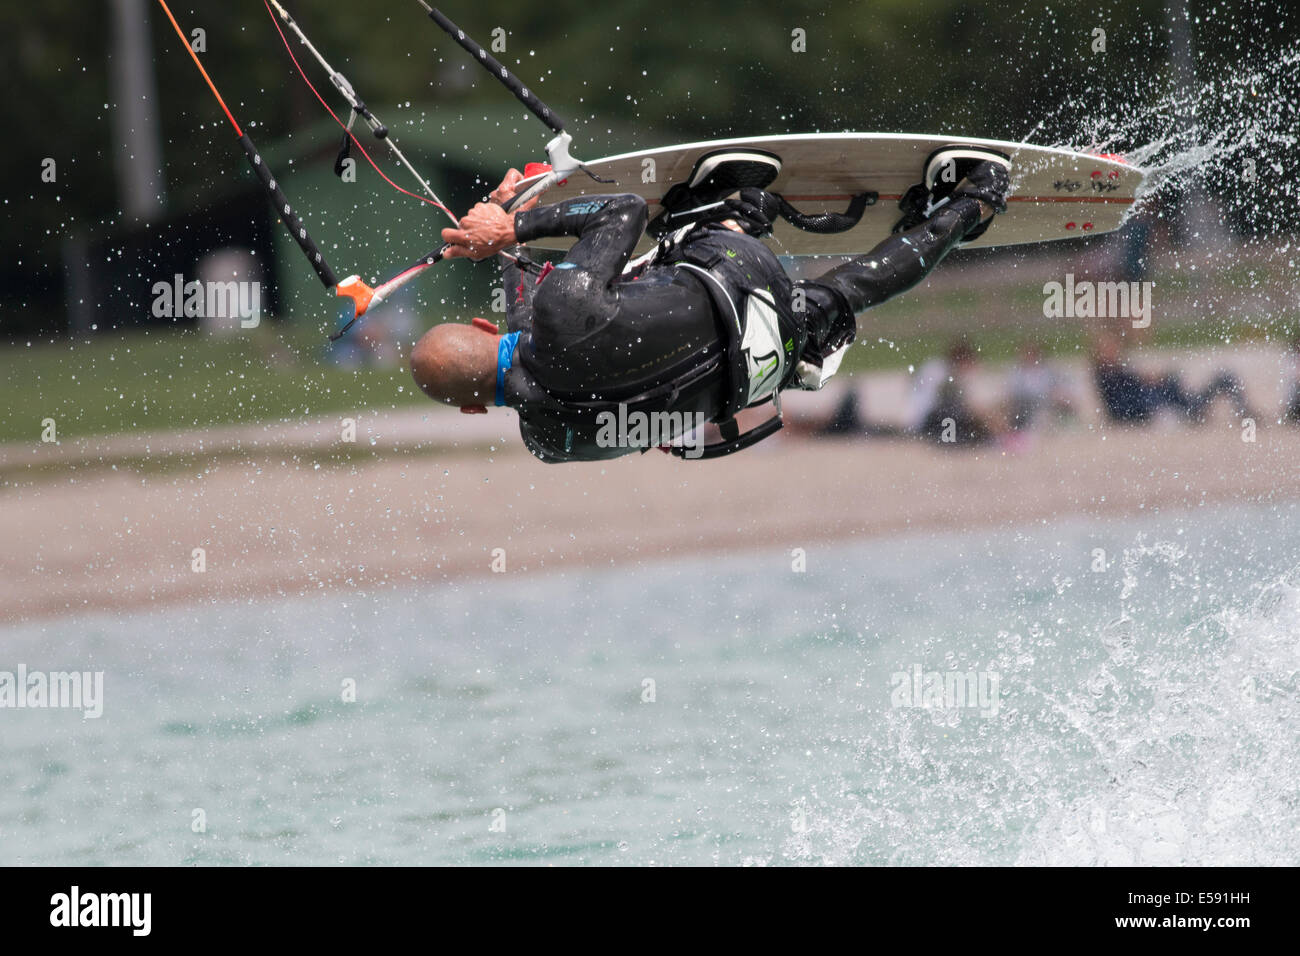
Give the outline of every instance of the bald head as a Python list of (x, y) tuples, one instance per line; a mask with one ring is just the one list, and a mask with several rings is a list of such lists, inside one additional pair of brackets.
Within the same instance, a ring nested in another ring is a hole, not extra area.
[(460, 407), (485, 406), (492, 404), (495, 397), (497, 353), (500, 335), (481, 326), (456, 323), (444, 323), (433, 327), (418, 341), (411, 354), (410, 362), (414, 380), (427, 395), (435, 400)]

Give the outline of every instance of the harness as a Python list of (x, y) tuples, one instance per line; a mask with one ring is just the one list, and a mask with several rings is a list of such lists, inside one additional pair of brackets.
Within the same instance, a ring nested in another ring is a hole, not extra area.
[[(701, 459), (722, 457), (748, 447), (777, 432), (782, 426), (779, 391), (793, 377), (795, 362), (806, 336), (787, 303), (782, 305), (767, 288), (757, 288), (728, 254), (728, 241), (737, 235), (721, 227), (708, 228), (697, 224), (680, 229), (660, 242), (654, 251), (630, 264), (627, 271), (635, 272), (652, 264), (680, 269), (694, 276), (705, 287), (726, 332), (721, 348), (713, 346), (701, 353), (701, 360), (670, 379), (633, 395), (568, 396), (535, 385), (520, 397), (558, 417), (590, 421), (603, 412), (617, 414), (620, 404), (631, 412), (651, 413), (675, 405), (682, 396), (713, 385), (720, 370), (726, 377), (723, 408), (715, 419), (724, 440), (691, 450)], [(771, 401), (775, 412), (774, 416), (742, 434), (734, 417), (745, 408), (761, 406)], [(673, 446), (668, 451), (686, 459), (688, 448)]]
[[(726, 353), (729, 376), (728, 396), (717, 422), (724, 440), (703, 446), (698, 458), (718, 458), (746, 448), (779, 431), (783, 424), (779, 393), (793, 370), (797, 325), (787, 309), (783, 314), (770, 290), (752, 287), (736, 269), (730, 269), (725, 243), (709, 243), (708, 236), (698, 237), (694, 226), (676, 232), (658, 247), (661, 263), (689, 271), (698, 277), (713, 300), (727, 332)], [(743, 409), (760, 406), (771, 401), (775, 415), (742, 434), (734, 417)], [(685, 459), (686, 448), (674, 447), (670, 452)], [(733, 235), (724, 229), (719, 237)]]

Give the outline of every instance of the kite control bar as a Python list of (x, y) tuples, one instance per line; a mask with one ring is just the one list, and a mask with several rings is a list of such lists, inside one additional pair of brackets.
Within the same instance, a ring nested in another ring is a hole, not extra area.
[(320, 279), (327, 289), (335, 289), (338, 284), (335, 274), (309, 234), (250, 138), (241, 128), (216, 87), (182, 29), (177, 22), (165, 0), (159, 0), (161, 7), (232, 126), (252, 168), (268, 194), (274, 207)]
[[(264, 0), (264, 4), (297, 70), (317, 98), (343, 130), (345, 137), (339, 160), (345, 157), (348, 143), (355, 145), (381, 178), (398, 191), (443, 210), (456, 223), (456, 217), (403, 154), (386, 128), (360, 98), (349, 81), (329, 64), (278, 0)], [(157, 0), (231, 124), (248, 159), (277, 212), (326, 288), (353, 300), (354, 316), (330, 340), (338, 340), (362, 315), (444, 258), (449, 247), (444, 243), (374, 288), (355, 274), (339, 281), (257, 150), (228, 107), (164, 0)], [(570, 155), (571, 136), (564, 128), (564, 121), (480, 45), (435, 8), (420, 0), (429, 17), (473, 56), (556, 135), (546, 145), (550, 168), (522, 180), (517, 194), (502, 206), (508, 210), (525, 202), (584, 167)], [(359, 115), (420, 184), (427, 197), (411, 192), (394, 183), (373, 160), (352, 131), (352, 119)], [(277, 21), (277, 15), (325, 70), (333, 86), (346, 100), (353, 114), (344, 124), (307, 77)]]
[[(368, 309), (379, 304), (393, 293), (442, 260), (449, 248), (449, 244), (444, 243), (436, 249), (425, 255), (385, 282), (372, 288), (356, 275), (350, 276), (337, 285), (336, 295), (352, 297), (355, 308), (354, 317), (330, 337), (331, 342), (339, 340)], [(557, 180), (553, 171), (545, 173), (525, 193), (518, 193), (502, 205), (507, 211), (528, 198), (546, 189)]]
[[(507, 211), (525, 202), (583, 168), (569, 153), (572, 136), (564, 129), (564, 121), (480, 44), (467, 34), (441, 12), (422, 0), (418, 0), (431, 19), (481, 64), (542, 122), (556, 134), (546, 145), (550, 169), (521, 182), (521, 189), (503, 206)], [(330, 338), (337, 341), (368, 310), (445, 258), (448, 244), (442, 244), (379, 286), (371, 288), (357, 276), (348, 277), (338, 287), (337, 294), (352, 297), (356, 306), (353, 318)]]

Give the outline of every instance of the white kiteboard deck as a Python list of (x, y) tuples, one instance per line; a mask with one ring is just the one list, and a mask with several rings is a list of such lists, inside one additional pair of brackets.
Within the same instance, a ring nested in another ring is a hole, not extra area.
[[(995, 150), (1011, 159), (1011, 188), (1007, 212), (998, 216), (984, 235), (968, 247), (985, 247), (1069, 239), (1117, 230), (1131, 208), (1144, 174), (1118, 158), (1019, 143), (944, 136), (873, 133), (831, 133), (731, 139), (659, 148), (609, 157), (584, 164), (591, 172), (613, 183), (599, 183), (580, 171), (544, 194), (543, 202), (556, 202), (582, 195), (618, 192), (636, 192), (649, 202), (651, 219), (660, 213), (659, 200), (673, 185), (688, 180), (700, 156), (722, 150), (757, 148), (780, 157), (782, 170), (769, 188), (803, 213), (844, 212), (854, 195), (870, 190), (880, 194), (856, 226), (844, 232), (829, 235), (804, 231), (781, 219), (767, 242), (780, 255), (857, 255), (869, 250), (888, 235), (901, 215), (897, 202), (910, 186), (921, 181), (924, 163), (935, 150), (947, 146), (972, 146)], [(538, 248), (568, 249), (573, 239), (533, 240)], [(649, 250), (654, 241), (647, 235), (637, 251)]]

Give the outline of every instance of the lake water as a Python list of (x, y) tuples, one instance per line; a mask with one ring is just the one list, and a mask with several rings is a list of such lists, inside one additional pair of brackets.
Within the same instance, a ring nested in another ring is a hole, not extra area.
[[(104, 671), (103, 717), (85, 720), (78, 710), (0, 709), (0, 864), (1013, 864), (1294, 864), (1300, 855), (1300, 509), (1280, 505), (1221, 508), (1103, 523), (1066, 521), (1024, 529), (919, 535), (808, 549), (803, 573), (788, 552), (764, 552), (535, 576), (502, 575), (446, 586), (62, 619), (0, 630), (0, 669)], [(971, 674), (986, 696), (902, 700), (938, 673)]]

